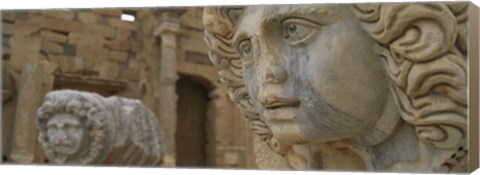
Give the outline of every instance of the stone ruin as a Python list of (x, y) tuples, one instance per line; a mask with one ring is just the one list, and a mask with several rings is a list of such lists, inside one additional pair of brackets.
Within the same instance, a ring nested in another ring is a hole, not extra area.
[(156, 116), (138, 100), (131, 99), (114, 96), (106, 98), (94, 93), (70, 90), (59, 90), (50, 92), (46, 95), (45, 100), (37, 112), (36, 124), (39, 131), (38, 139), (41, 144), (46, 156), (50, 162), (57, 164), (80, 164), (85, 165), (89, 164), (120, 165), (161, 165), (163, 158), (163, 134)]

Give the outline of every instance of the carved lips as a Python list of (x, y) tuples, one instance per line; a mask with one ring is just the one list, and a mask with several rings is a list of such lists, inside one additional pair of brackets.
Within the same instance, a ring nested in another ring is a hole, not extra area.
[(300, 103), (299, 99), (293, 98), (286, 98), (275, 96), (270, 95), (265, 98), (261, 98), (260, 101), (264, 108), (265, 108), (264, 115), (263, 115), (268, 122), (275, 121), (290, 120), (295, 117), (292, 108), (297, 108), (300, 104)]

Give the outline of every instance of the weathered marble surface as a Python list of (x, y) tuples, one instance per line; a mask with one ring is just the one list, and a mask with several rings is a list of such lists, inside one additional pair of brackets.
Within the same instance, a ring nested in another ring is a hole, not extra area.
[(230, 97), (240, 107), (252, 129), (258, 135), (255, 150), (259, 167), (265, 169), (317, 169), (359, 171), (444, 172), (465, 172), (467, 166), (467, 43), (468, 3), (394, 3), (390, 4), (298, 5), (227, 7), (209, 7), (204, 10), (205, 40), (211, 49), (210, 54), (211, 61), (220, 68), (221, 81), (227, 85)]
[(136, 100), (113, 96), (106, 98), (94, 93), (69, 90), (51, 91), (46, 95), (45, 100), (42, 105), (37, 111), (37, 118), (36, 122), (39, 132), (38, 139), (42, 146), (49, 161), (58, 164), (84, 164), (129, 165), (161, 165), (163, 158), (163, 135), (158, 120), (151, 111), (138, 100)]

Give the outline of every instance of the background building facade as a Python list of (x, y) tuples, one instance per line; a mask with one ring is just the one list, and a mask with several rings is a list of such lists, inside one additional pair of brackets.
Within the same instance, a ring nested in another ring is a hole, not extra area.
[[(2, 154), (2, 162), (7, 163), (37, 164), (48, 163), (37, 140), (37, 132), (35, 126), (35, 113), (47, 92), (62, 89), (71, 89), (94, 92), (107, 97), (113, 95), (141, 100), (147, 106), (158, 116), (165, 134), (166, 153), (163, 166), (190, 167), (221, 167), (256, 168), (252, 150), (252, 135), (238, 110), (228, 97), (224, 85), (220, 84), (217, 69), (209, 62), (208, 49), (203, 40), (202, 7), (193, 7), (180, 9), (167, 8), (163, 9), (146, 8), (136, 9), (85, 9), (17, 11), (2, 11)], [(134, 22), (120, 19), (122, 15), (135, 16)]]

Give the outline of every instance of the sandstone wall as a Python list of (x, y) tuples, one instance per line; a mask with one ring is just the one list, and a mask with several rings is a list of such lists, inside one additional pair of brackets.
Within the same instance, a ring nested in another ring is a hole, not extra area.
[[(25, 159), (23, 163), (41, 163), (46, 162), (40, 146), (33, 146), (34, 152), (23, 150), (17, 151), (12, 138), (35, 134), (35, 131), (23, 131), (17, 127), (34, 127), (31, 122), (15, 127), (19, 103), (19, 87), (25, 83), (20, 77), (27, 64), (41, 64), (43, 74), (38, 78), (42, 84), (41, 90), (29, 89), (37, 96), (42, 97), (49, 91), (54, 89), (71, 88), (96, 92), (106, 96), (115, 95), (142, 100), (144, 104), (156, 113), (160, 98), (158, 87), (160, 71), (159, 66), (161, 38), (154, 36), (152, 29), (156, 20), (150, 7), (140, 9), (87, 9), (65, 10), (2, 11), (2, 65), (3, 77), (2, 150), (3, 160), (7, 162), (19, 162), (12, 159), (12, 151), (27, 157), (32, 155), (35, 159), (31, 161)], [(206, 167), (255, 167), (251, 151), (251, 136), (238, 110), (228, 98), (224, 87), (219, 81), (216, 68), (211, 64), (207, 55), (208, 49), (203, 40), (202, 8), (190, 8), (181, 17), (181, 31), (178, 35), (177, 70), (182, 77), (188, 77), (204, 85), (209, 91), (209, 98), (206, 121)], [(134, 22), (120, 20), (121, 14), (130, 14), (136, 17)], [(36, 140), (29, 139), (26, 143), (34, 145), (38, 144)], [(168, 116), (159, 116), (160, 121), (168, 121)], [(29, 107), (29, 111), (34, 111), (36, 107)], [(164, 133), (173, 136), (174, 132)], [(170, 127), (165, 124), (164, 128)]]

